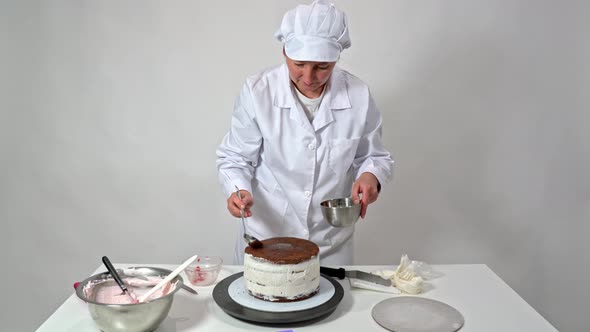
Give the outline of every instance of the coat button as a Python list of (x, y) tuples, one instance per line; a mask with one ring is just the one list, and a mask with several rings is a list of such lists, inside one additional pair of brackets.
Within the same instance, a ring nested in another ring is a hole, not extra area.
[(315, 145), (311, 143), (308, 145), (308, 147), (311, 151), (312, 150), (315, 148)]
[(310, 191), (305, 191), (304, 193), (306, 197), (311, 197), (312, 196), (312, 192)]

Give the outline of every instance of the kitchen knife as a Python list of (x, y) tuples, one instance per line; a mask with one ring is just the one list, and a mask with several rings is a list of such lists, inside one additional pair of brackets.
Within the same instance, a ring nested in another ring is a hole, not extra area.
[(365, 272), (356, 270), (346, 270), (343, 268), (337, 268), (339, 269), (324, 267), (320, 267), (320, 273), (324, 274), (328, 276), (335, 277), (339, 279), (344, 279), (345, 277), (357, 279), (386, 286), (392, 286), (391, 280), (380, 277), (380, 276)]

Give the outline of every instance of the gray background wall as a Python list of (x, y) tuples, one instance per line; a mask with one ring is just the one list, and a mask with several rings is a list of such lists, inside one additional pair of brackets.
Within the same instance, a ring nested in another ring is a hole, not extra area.
[[(233, 236), (238, 224), (225, 210), (225, 200), (216, 184), (215, 148), (228, 128), (234, 98), (247, 75), (282, 61), (280, 45), (272, 37), (284, 11), (294, 6), (297, 1), (3, 1), (0, 6), (0, 203), (2, 275), (2, 331), (34, 331), (72, 292), (72, 284), (98, 268), (102, 254), (119, 263), (178, 263), (194, 253), (220, 255), (231, 262)], [(384, 117), (384, 140), (396, 158), (395, 181), (387, 187), (356, 232), (356, 263), (397, 265), (401, 254), (431, 263), (485, 263), (560, 331), (585, 331), (588, 323), (587, 310), (589, 265), (590, 170), (589, 53), (589, 4), (583, 1), (479, 1), (339, 0), (335, 3), (348, 13), (353, 47), (342, 54), (340, 65), (368, 82)]]

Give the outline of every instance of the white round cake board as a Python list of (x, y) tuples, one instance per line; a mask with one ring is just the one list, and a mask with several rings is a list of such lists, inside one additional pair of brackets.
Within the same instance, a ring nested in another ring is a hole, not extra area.
[(228, 294), (234, 301), (243, 306), (249, 308), (262, 311), (275, 312), (286, 312), (303, 310), (315, 307), (325, 303), (331, 299), (335, 292), (334, 286), (327, 280), (323, 277), (320, 278), (319, 292), (307, 299), (293, 302), (272, 302), (259, 299), (249, 294), (245, 287), (244, 277), (242, 276), (232, 282), (228, 288)]
[(459, 330), (464, 324), (464, 318), (456, 309), (444, 303), (426, 298), (405, 296), (386, 299), (376, 304), (372, 310), (372, 316), (377, 323), (386, 329), (397, 332), (454, 332)]

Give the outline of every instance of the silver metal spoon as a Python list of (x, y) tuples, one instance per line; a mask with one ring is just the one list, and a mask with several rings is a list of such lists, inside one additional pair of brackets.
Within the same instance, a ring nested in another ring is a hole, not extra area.
[[(246, 231), (244, 215), (244, 209), (240, 208), (241, 219), (243, 228), (244, 238), (244, 239), (249, 246), (255, 249), (261, 248), (264, 245), (258, 239), (253, 236), (249, 235)], [(239, 199), (242, 200), (240, 190), (236, 185), (236, 193)]]
[(182, 284), (181, 288), (184, 290), (190, 292), (188, 293), (197, 294), (199, 293), (195, 290), (191, 288), (184, 284)]

